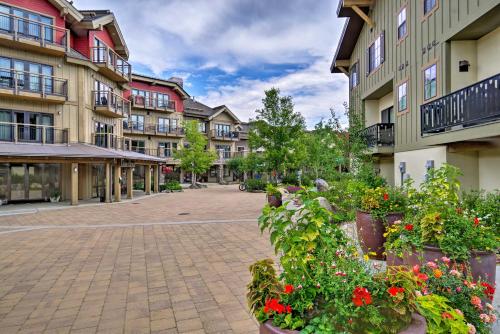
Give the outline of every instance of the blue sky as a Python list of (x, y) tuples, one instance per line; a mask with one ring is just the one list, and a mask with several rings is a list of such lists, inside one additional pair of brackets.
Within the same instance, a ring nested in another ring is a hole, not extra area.
[(294, 96), (295, 110), (305, 115), (309, 127), (329, 114), (329, 109), (334, 108), (338, 113), (343, 113), (342, 103), (348, 99), (348, 79), (343, 75), (329, 73), (329, 68), (344, 22), (335, 15), (337, 0), (111, 0), (75, 0), (74, 5), (80, 9), (110, 9), (115, 13), (129, 48), (134, 72), (162, 77), (181, 76), (185, 82), (185, 89), (198, 100), (211, 106), (225, 104), (244, 121), (255, 116), (254, 111), (260, 107), (264, 90), (273, 87), (280, 88), (283, 94)]

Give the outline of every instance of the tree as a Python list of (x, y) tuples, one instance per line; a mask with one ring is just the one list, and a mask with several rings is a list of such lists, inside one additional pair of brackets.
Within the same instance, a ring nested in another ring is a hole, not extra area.
[(256, 111), (257, 117), (253, 124), (249, 139), (249, 144), (252, 149), (263, 149), (263, 156), (267, 170), (285, 173), (291, 169), (297, 168), (305, 157), (305, 147), (302, 140), (305, 128), (305, 121), (303, 116), (299, 113), (294, 111), (292, 98), (289, 96), (280, 96), (280, 89), (273, 88), (265, 92), (265, 97), (262, 101), (263, 105), (262, 109)]
[(180, 160), (180, 165), (182, 169), (192, 174), (192, 188), (196, 188), (196, 179), (197, 175), (207, 171), (217, 158), (217, 153), (213, 150), (206, 150), (207, 143), (207, 139), (203, 134), (199, 132), (198, 126), (198, 122), (194, 121), (189, 121), (184, 123), (185, 133), (185, 140), (187, 144), (175, 153), (175, 157)]

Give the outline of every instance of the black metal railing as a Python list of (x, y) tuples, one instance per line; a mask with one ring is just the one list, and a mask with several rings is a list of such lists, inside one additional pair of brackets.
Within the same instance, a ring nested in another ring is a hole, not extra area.
[(51, 126), (27, 124), (3, 122), (0, 122), (0, 142), (18, 142), (29, 143), (52, 144), (68, 144), (69, 137), (67, 129), (61, 129)]
[(211, 133), (212, 138), (222, 140), (238, 140), (239, 138), (239, 134), (241, 134), (237, 131), (225, 131), (214, 129), (213, 130), (212, 128)]
[(421, 106), (421, 135), (448, 131), (453, 127), (459, 126), (466, 127), (480, 124), (500, 119), (500, 73), (489, 78), (422, 105)]
[(98, 64), (106, 64), (106, 66), (112, 69), (112, 70), (128, 80), (129, 82), (131, 79), (131, 75), (132, 71), (131, 66), (124, 58), (119, 55), (112, 49), (106, 46), (101, 47), (91, 47), (91, 62)]
[(362, 136), (365, 138), (368, 147), (385, 146), (394, 146), (394, 123), (378, 123), (368, 127), (361, 131)]
[(130, 113), (130, 101), (127, 100), (111, 91), (92, 91), (92, 101), (94, 109), (99, 108), (105, 108), (119, 115), (124, 117), (128, 117)]
[(22, 91), (39, 94), (43, 97), (49, 95), (67, 97), (68, 93), (67, 84), (68, 86), (68, 80), (38, 73), (14, 70), (12, 69), (0, 68), (0, 89), (11, 89), (16, 94)]
[(102, 133), (92, 133), (92, 144), (100, 147), (113, 149), (120, 150), (130, 150), (131, 146), (131, 139), (126, 137), (118, 136), (111, 133), (106, 133), (100, 132)]
[(139, 95), (131, 95), (132, 106), (136, 108), (155, 109), (161, 110), (168, 111), (168, 110), (175, 111), (175, 101), (169, 100), (160, 99), (151, 96), (147, 97)]

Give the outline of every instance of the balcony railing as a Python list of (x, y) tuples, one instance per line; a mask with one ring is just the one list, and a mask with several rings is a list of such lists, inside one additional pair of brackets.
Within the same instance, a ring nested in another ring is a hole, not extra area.
[(139, 108), (167, 111), (175, 111), (175, 101), (165, 101), (157, 98), (141, 96), (142, 95), (131, 95), (132, 107)]
[(131, 144), (131, 138), (124, 137), (120, 136), (110, 133), (92, 133), (92, 144), (100, 147), (119, 150), (127, 150), (127, 151), (131, 150), (132, 145)]
[(134, 133), (138, 133), (159, 135), (163, 135), (184, 136), (184, 129), (180, 127), (169, 127), (168, 125), (160, 124), (148, 123), (136, 122), (128, 120), (123, 122), (123, 129), (130, 132)]
[(232, 151), (218, 150), (217, 153), (217, 161), (220, 162), (229, 160), (235, 158), (240, 157), (244, 157), (247, 155), (248, 151)]
[(69, 142), (68, 129), (60, 129), (53, 126), (28, 124), (4, 122), (0, 122), (0, 142), (11, 142), (15, 143), (19, 142), (24, 143), (53, 144), (68, 144)]
[(239, 132), (237, 131), (221, 131), (216, 129), (212, 129), (211, 132), (211, 136), (213, 139), (222, 140), (239, 140)]
[(117, 74), (128, 81), (132, 80), (131, 79), (131, 66), (128, 62), (109, 47), (104, 46), (102, 47), (91, 47), (91, 61), (96, 64), (101, 65), (105, 65), (106, 68)]
[(485, 123), (500, 119), (500, 73), (489, 78), (422, 105), (421, 108), (421, 135), (448, 131), (455, 127), (466, 127)]
[(55, 96), (67, 98), (68, 92), (68, 81), (64, 79), (42, 74), (24, 71), (20, 71), (11, 69), (0, 68), (0, 89), (7, 89), (12, 90), (13, 94), (19, 94), (20, 92), (24, 92), (40, 94), (40, 97)]
[(109, 116), (114, 117), (121, 117), (125, 118), (129, 116), (130, 112), (130, 102), (118, 95), (110, 91), (92, 91), (93, 101), (93, 107), (97, 112), (101, 112)]
[(63, 49), (64, 52), (69, 51), (69, 30), (64, 28), (44, 23), (23, 18), (10, 14), (0, 13), (0, 34), (6, 34), (12, 36), (12, 39), (19, 41), (23, 39), (32, 40), (34, 41), (42, 47), (50, 48), (54, 46)]
[(378, 123), (373, 125), (362, 130), (361, 134), (365, 139), (368, 147), (391, 146), (395, 145), (394, 144), (394, 123)]

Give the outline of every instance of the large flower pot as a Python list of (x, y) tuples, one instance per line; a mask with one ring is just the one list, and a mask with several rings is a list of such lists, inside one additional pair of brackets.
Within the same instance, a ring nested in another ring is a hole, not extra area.
[[(425, 318), (415, 312), (412, 316), (412, 321), (409, 326), (405, 329), (399, 332), (399, 334), (426, 334), (427, 330), (426, 322)], [(278, 327), (273, 326), (271, 319), (265, 323), (260, 325), (259, 332), (261, 334), (297, 334), (301, 332), (292, 330), (285, 330)]]
[(403, 214), (399, 213), (389, 213), (386, 217), (386, 223), (380, 220), (374, 219), (370, 213), (358, 210), (356, 213), (356, 225), (359, 243), (364, 253), (368, 254), (369, 258), (382, 260), (385, 258), (384, 253), (384, 244), (386, 240), (384, 234), (386, 231), (386, 224), (390, 226), (396, 221), (403, 219)]
[[(484, 281), (488, 281), (491, 285), (495, 284), (496, 274), (496, 256), (494, 252), (472, 251), (469, 263), (472, 277), (476, 281), (480, 278)], [(391, 252), (387, 252), (387, 265), (392, 266), (398, 266), (402, 265), (413, 266), (417, 264), (422, 265), (430, 261), (440, 260), (445, 255), (440, 248), (432, 246), (424, 246), (421, 252), (414, 251), (404, 253), (402, 258)]]
[(275, 195), (267, 195), (267, 199), (268, 203), (270, 206), (278, 208), (279, 207), (282, 205), (282, 199), (279, 197)]

